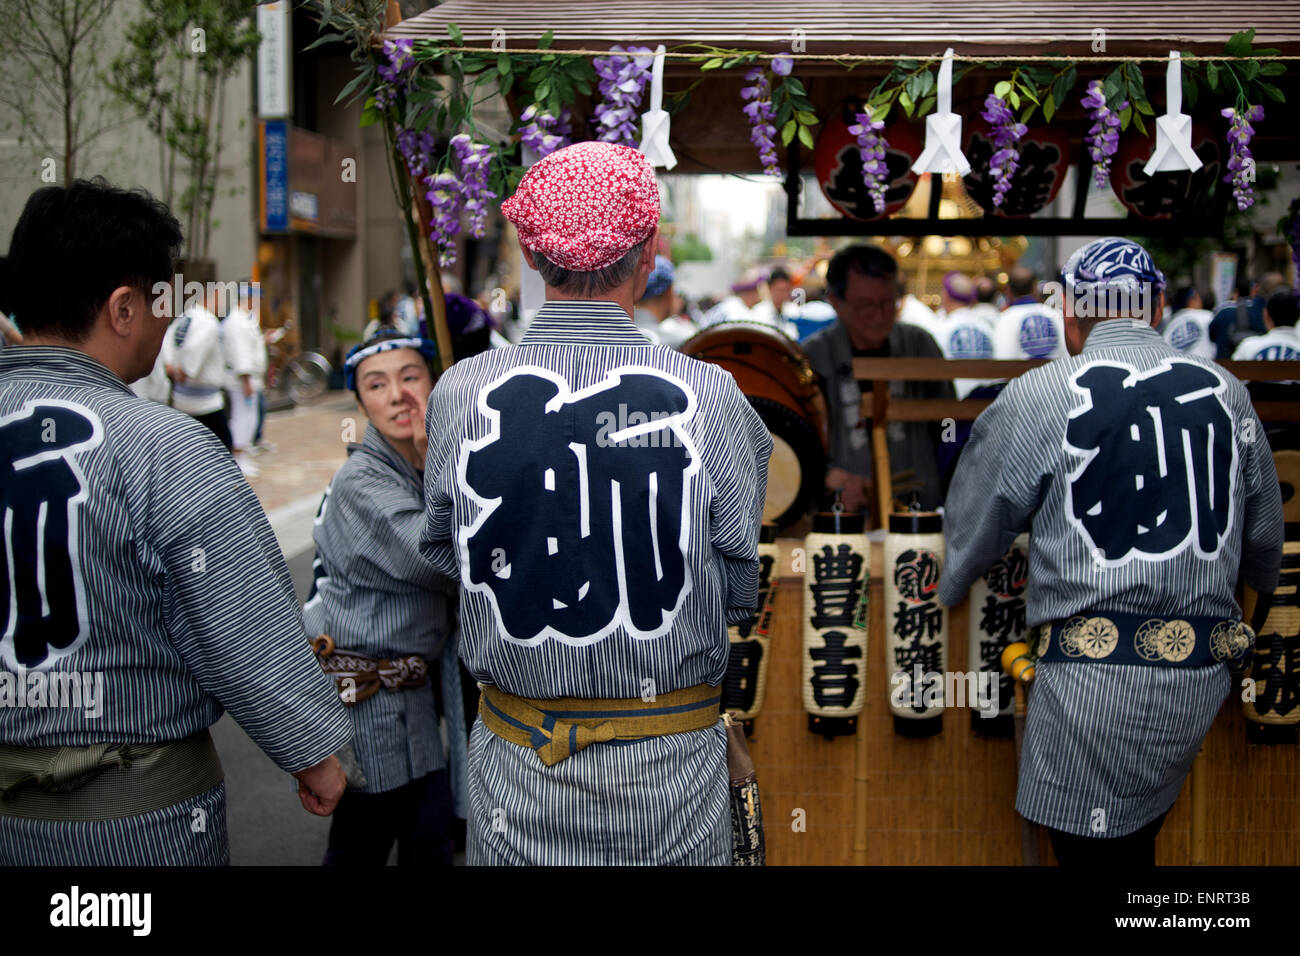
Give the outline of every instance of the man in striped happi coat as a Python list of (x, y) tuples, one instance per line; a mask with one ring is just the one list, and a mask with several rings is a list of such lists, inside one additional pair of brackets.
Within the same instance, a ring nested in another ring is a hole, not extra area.
[(1177, 352), (1152, 328), (1162, 313), (1164, 278), (1144, 249), (1126, 239), (1100, 239), (1078, 250), (1064, 267), (1065, 331), (1071, 355), (1015, 379), (977, 421), (951, 484), (944, 521), (948, 552), (939, 595), (949, 606), (962, 600), (972, 582), (1002, 555), (1018, 532), (1030, 530), (1029, 626), (1042, 625), (1020, 769), (1017, 810), (1048, 828), (1061, 863), (1152, 865), (1154, 840), (1232, 683), (1228, 664), (1243, 659), (1252, 640), (1233, 594), (1239, 576), (1261, 592), (1272, 592), (1278, 578), (1283, 532), (1280, 493), (1271, 453), (1244, 386), (1212, 361)]
[(731, 847), (725, 726), (719, 718), (720, 685), (728, 659), (727, 627), (752, 611), (757, 599), (757, 543), (772, 439), (728, 372), (651, 343), (632, 324), (633, 305), (654, 266), (659, 206), (654, 174), (644, 156), (628, 147), (587, 141), (554, 153), (533, 165), (502, 211), (517, 226), (525, 256), (547, 283), (547, 298), (519, 347), (489, 351), (445, 371), (429, 400), (424, 551), (445, 573), (461, 577), (462, 658), (485, 688), (470, 742), (468, 863), (475, 864), (729, 864)]
[(4, 534), (0, 571), (0, 865), (199, 865), (229, 863), (223, 776), (208, 729), (227, 709), (276, 765), (297, 777), (304, 808), (326, 816), (343, 790), (343, 775), (334, 754), (351, 736), (343, 706), (311, 654), (287, 567), (265, 515), (233, 460), (209, 430), (186, 414), (134, 396), (127, 384), (151, 371), (168, 321), (152, 310), (154, 283), (169, 281), (181, 230), (164, 206), (146, 195), (81, 181), (32, 195), (12, 235), (3, 299), (24, 333), (25, 343), (0, 352), (0, 507)]

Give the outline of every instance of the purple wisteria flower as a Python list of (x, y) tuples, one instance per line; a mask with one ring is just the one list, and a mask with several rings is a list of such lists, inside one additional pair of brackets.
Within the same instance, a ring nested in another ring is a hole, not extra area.
[(593, 66), (599, 78), (598, 91), (603, 100), (595, 109), (597, 130), (596, 139), (636, 147), (638, 109), (646, 86), (650, 83), (653, 54), (649, 48), (614, 46), (610, 48), (611, 56), (593, 58)]
[(1081, 102), (1093, 123), (1086, 136), (1089, 152), (1094, 164), (1094, 182), (1100, 187), (1105, 187), (1108, 181), (1111, 158), (1118, 149), (1120, 119), (1118, 113), (1129, 107), (1127, 101), (1121, 103), (1118, 112), (1107, 107), (1101, 80), (1092, 80)]
[(426, 175), (424, 182), (429, 188), (426, 194), (432, 209), (433, 219), (430, 238), (439, 246), (439, 266), (446, 269), (456, 262), (456, 248), (454, 238), (461, 230), (460, 215), (464, 201), (461, 181), (451, 172)]
[(421, 179), (428, 172), (429, 160), (434, 148), (434, 137), (430, 132), (398, 128), (396, 143), (398, 151), (402, 155), (411, 176), (416, 179)]
[(749, 85), (741, 89), (740, 96), (747, 102), (743, 110), (751, 125), (751, 142), (758, 150), (765, 174), (775, 176), (781, 175), (775, 143), (776, 133), (774, 122), (776, 111), (771, 101), (771, 82), (766, 72), (760, 67), (753, 67), (744, 76)]
[(778, 55), (773, 58), (770, 64), (771, 72), (777, 75), (784, 77), (789, 75), (792, 71), (794, 63), (793, 58), (787, 55)]
[(992, 128), (991, 135), (997, 150), (991, 158), (989, 166), (993, 179), (993, 205), (1000, 208), (1012, 184), (1012, 179), (1019, 166), (1019, 151), (1016, 143), (1027, 133), (1027, 125), (1017, 122), (1010, 108), (1002, 98), (991, 93), (986, 98), (981, 116)]
[(399, 94), (405, 91), (409, 84), (410, 75), (415, 65), (415, 60), (412, 40), (384, 41), (383, 52), (386, 62), (379, 65), (377, 71), (382, 81), (375, 90), (376, 108), (382, 112), (395, 103)]
[(883, 214), (885, 207), (886, 179), (888, 172), (886, 160), (886, 141), (878, 132), (884, 128), (884, 121), (872, 119), (870, 107), (864, 107), (864, 111), (855, 114), (856, 123), (848, 126), (848, 132), (856, 138), (862, 163), (863, 180), (872, 199), (877, 214)]
[(1254, 134), (1253, 124), (1264, 118), (1263, 105), (1248, 105), (1245, 111), (1241, 113), (1232, 108), (1224, 108), (1220, 114), (1231, 121), (1227, 137), (1230, 148), (1230, 157), (1227, 164), (1228, 174), (1224, 178), (1225, 182), (1231, 181), (1238, 210), (1244, 211), (1253, 205), (1254, 160), (1249, 144)]
[(570, 144), (571, 126), (571, 117), (567, 108), (557, 117), (541, 110), (537, 104), (532, 104), (521, 114), (519, 132), (522, 143), (537, 153), (539, 159)]
[(451, 139), (450, 144), (457, 158), (461, 174), (460, 185), (463, 210), (469, 214), (469, 233), (476, 238), (483, 238), (487, 214), (487, 200), (497, 197), (487, 186), (492, 149), (487, 145), (474, 143), (467, 134), (461, 133)]

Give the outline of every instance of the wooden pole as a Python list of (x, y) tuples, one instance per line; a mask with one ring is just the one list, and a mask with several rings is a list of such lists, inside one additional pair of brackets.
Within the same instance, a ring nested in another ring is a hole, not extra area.
[(888, 528), (888, 517), (893, 509), (891, 470), (886, 429), (887, 420), (889, 382), (876, 381), (872, 388), (872, 408), (871, 425), (874, 459), (875, 483), (877, 494), (877, 527)]

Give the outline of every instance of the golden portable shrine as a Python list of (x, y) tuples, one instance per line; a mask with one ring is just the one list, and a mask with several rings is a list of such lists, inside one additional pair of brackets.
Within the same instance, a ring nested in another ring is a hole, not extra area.
[[(760, 560), (760, 603), (752, 619), (730, 628), (731, 658), (724, 689), (727, 710), (744, 726), (762, 790), (768, 862), (775, 864), (1006, 864), (1052, 862), (1048, 840), (1015, 812), (1018, 731), (1037, 638), (1025, 625), (1025, 597), (1033, 588), (1027, 538), (1018, 538), (957, 607), (945, 608), (935, 598), (945, 559), (942, 517), (911, 510), (892, 493), (884, 427), (893, 421), (971, 421), (990, 399), (907, 400), (890, 393), (891, 381), (1013, 378), (1041, 362), (855, 358), (878, 474), (871, 520), (841, 512), (811, 513), (826, 459), (826, 414), (814, 376), (797, 344), (765, 329), (726, 324), (692, 339), (683, 350), (731, 371), (775, 438)], [(1214, 90), (1192, 59), (1220, 55), (1240, 13), (1229, 8), (1161, 11), (1133, 2), (1100, 56), (1072, 5), (1043, 2), (1043, 13), (1003, 26), (996, 5), (880, 4), (802, 12), (793, 57), (799, 82), (782, 86), (792, 108), (781, 117), (790, 236), (880, 236), (894, 250), (911, 290), (932, 298), (948, 269), (997, 275), (1017, 261), (1028, 236), (1219, 236), (1231, 191), (1216, 182), (1229, 164)], [(487, 68), (516, 115), (531, 102), (560, 108), (551, 61), (602, 55), (612, 42), (670, 47), (660, 66), (677, 172), (759, 172), (740, 108), (743, 70), (792, 51), (787, 15), (775, 3), (657, 4), (651, 16), (626, 3), (607, 4), (605, 23), (560, 8), (538, 18), (527, 4), (452, 0), (391, 28), (384, 38), (426, 43), (463, 84)], [(1187, 785), (1168, 815), (1157, 849), (1159, 864), (1297, 864), (1300, 860), (1299, 750), (1300, 614), (1295, 613), (1296, 452), (1279, 451), (1277, 467), (1287, 493), (1283, 584), (1267, 602), (1245, 594), (1243, 606), (1257, 633), (1255, 695), (1231, 694), (1207, 737)], [(1184, 50), (1191, 146), (1202, 172), (1145, 172), (1156, 150), (1154, 109), (1134, 108), (1108, 181), (1128, 215), (1108, 218), (1084, 216), (1093, 159), (1080, 140), (1089, 121), (1078, 97), (1093, 77), (1135, 97), (1143, 83), (1163, 89), (1169, 47)], [(1029, 130), (1035, 161), (1007, 209), (993, 202), (990, 126), (974, 120), (939, 149), (961, 150), (975, 168), (964, 178), (921, 170), (938, 117), (976, 114), (987, 95), (1021, 94), (1035, 104), (1052, 99)], [(888, 115), (883, 206), (871, 209), (851, 120), (866, 107)], [(1248, 4), (1259, 39), (1285, 56), (1300, 53), (1297, 4)], [(1261, 124), (1255, 157), (1294, 161), (1300, 150), (1292, 130)], [(1300, 362), (1225, 363), (1232, 374), (1257, 380), (1300, 381)], [(1259, 402), (1263, 421), (1300, 421), (1300, 404)], [(820, 189), (838, 218), (803, 218), (809, 189)], [(942, 77), (944, 48), (955, 35), (962, 81)], [(562, 105), (587, 114), (595, 99), (570, 82)], [(1268, 69), (1280, 97), (1300, 95), (1293, 77)], [(1043, 60), (1048, 74), (1020, 88), (1004, 76), (1026, 77)], [(1075, 170), (1072, 206), (1057, 199), (1069, 169)], [(1075, 40), (1040, 26), (1080, 21)], [(432, 221), (426, 202), (412, 204), (426, 238)]]

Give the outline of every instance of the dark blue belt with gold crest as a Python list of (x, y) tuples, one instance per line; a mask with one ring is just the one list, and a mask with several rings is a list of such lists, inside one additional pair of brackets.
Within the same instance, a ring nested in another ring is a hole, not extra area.
[(1183, 668), (1200, 667), (1242, 661), (1254, 646), (1255, 634), (1244, 622), (1197, 616), (1168, 618), (1122, 613), (1099, 613), (1083, 612), (1067, 620), (1051, 622), (1040, 631), (1038, 654), (1041, 661), (1148, 665)]

